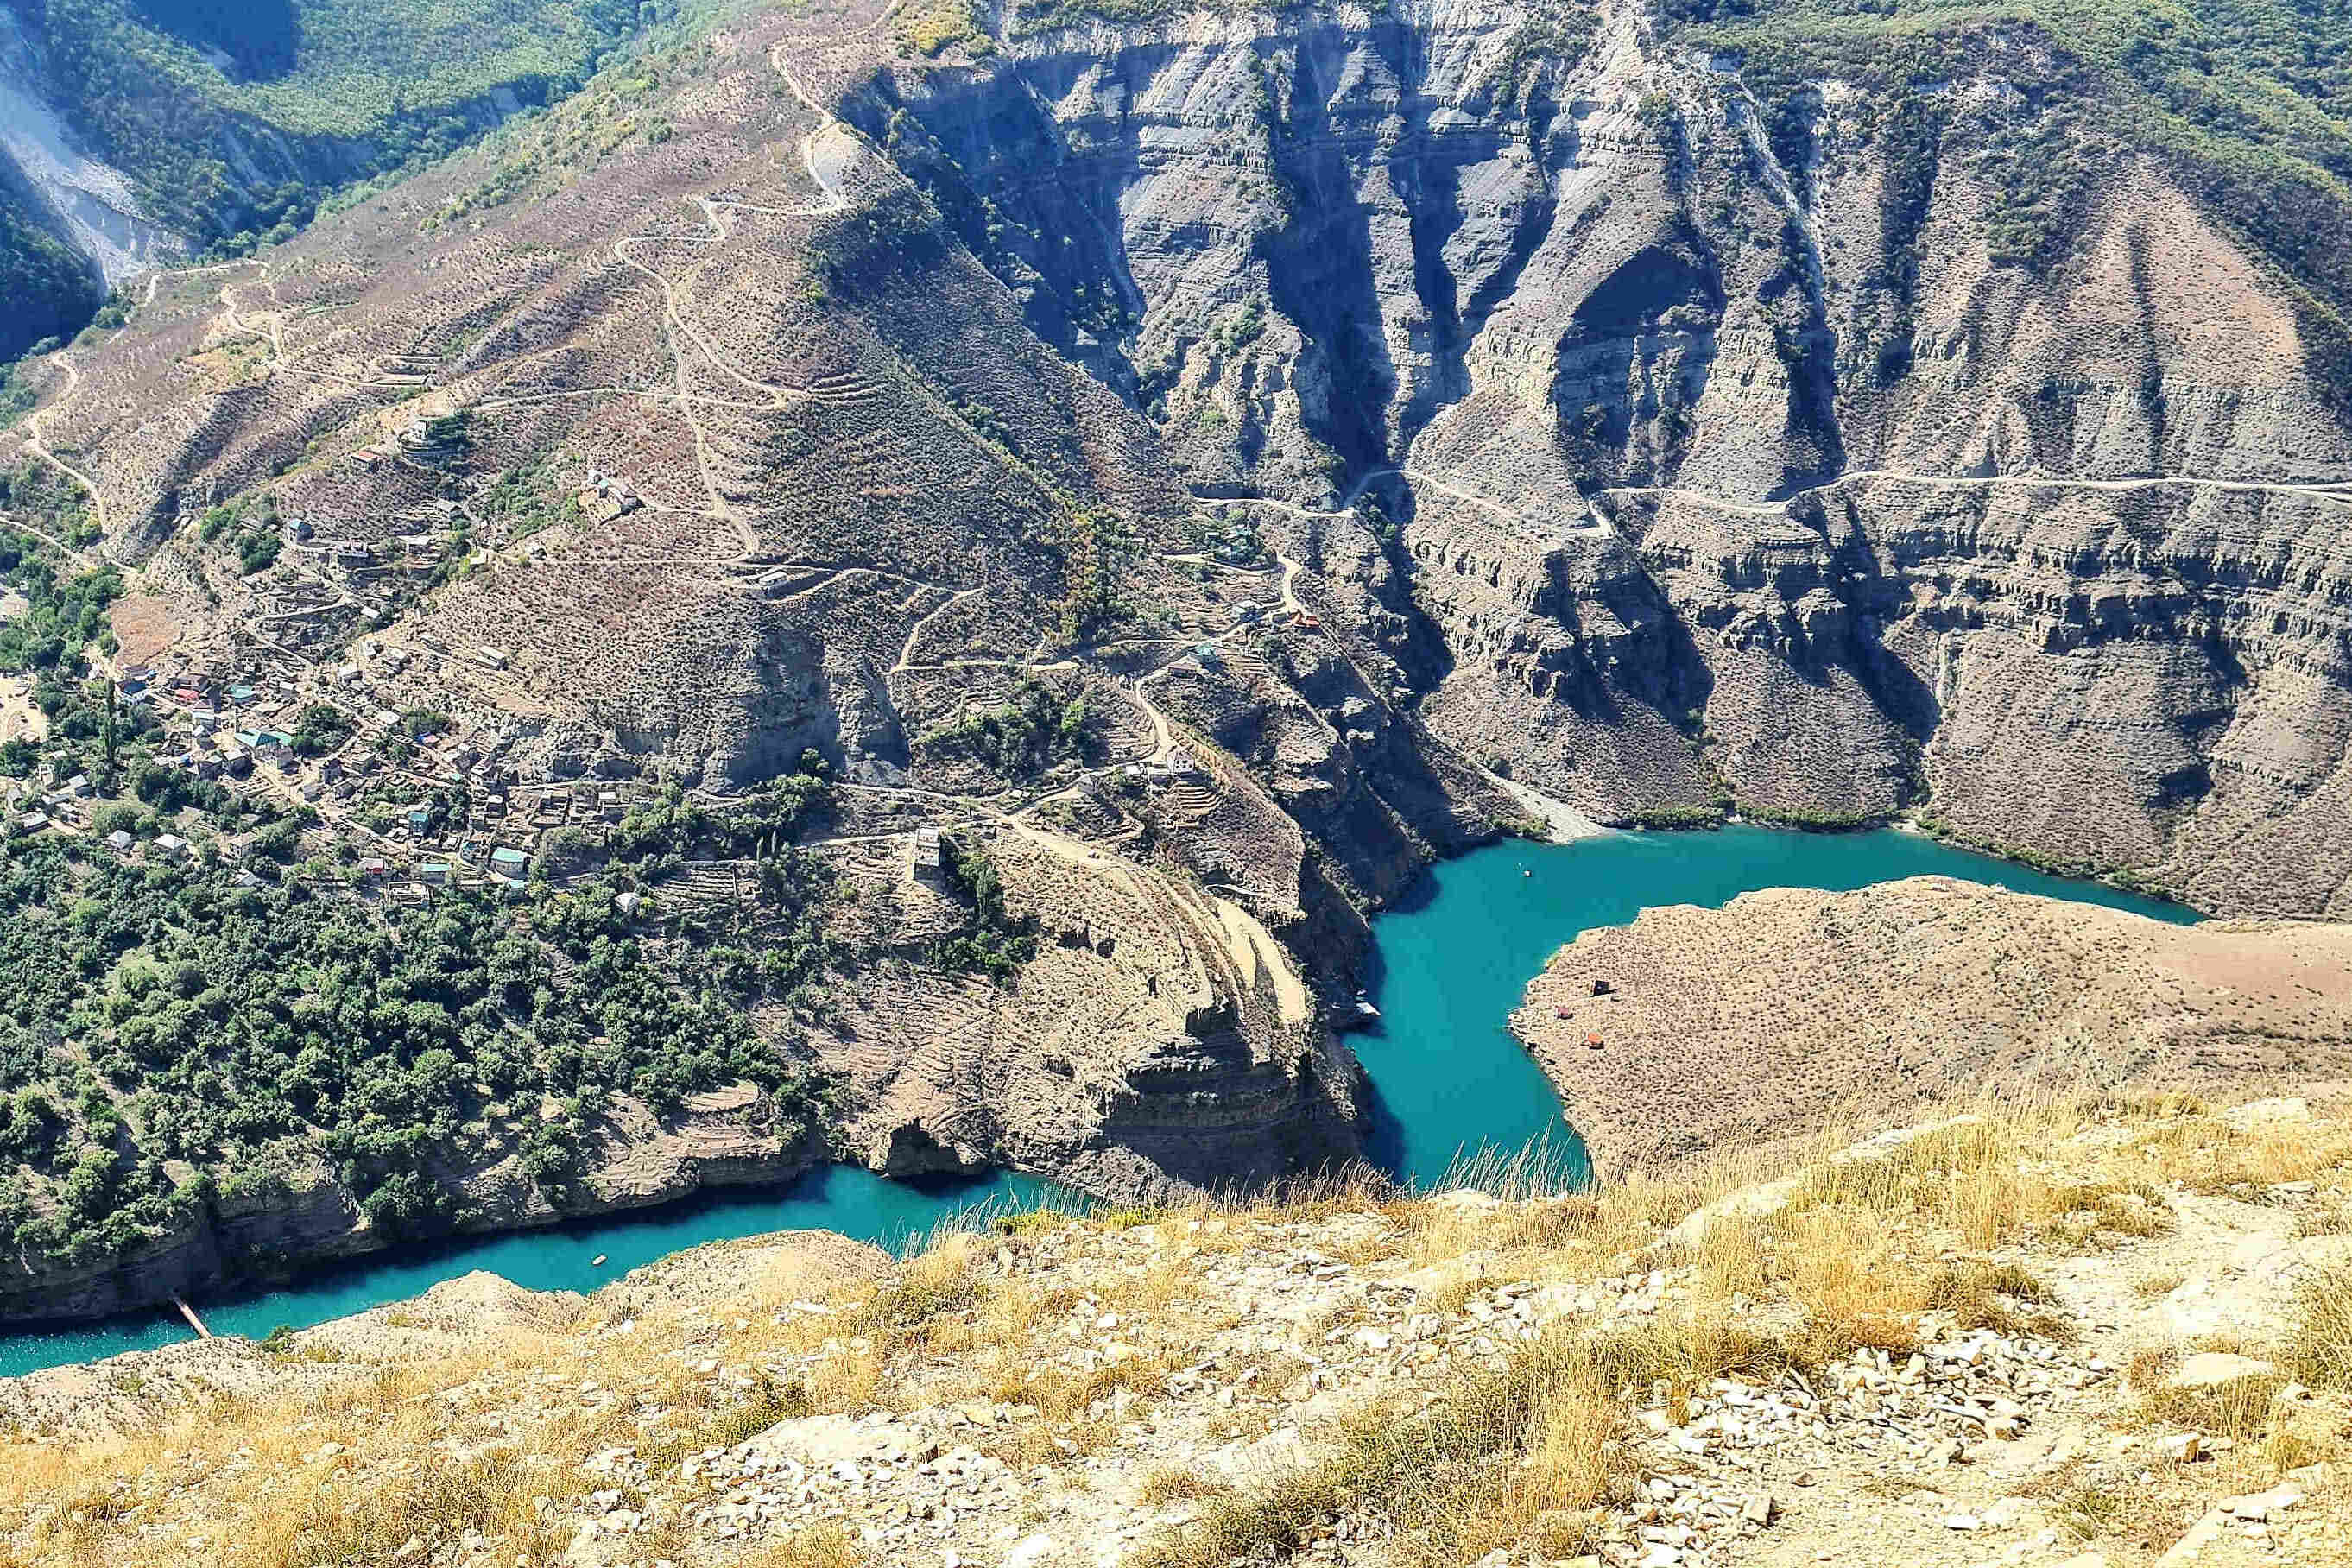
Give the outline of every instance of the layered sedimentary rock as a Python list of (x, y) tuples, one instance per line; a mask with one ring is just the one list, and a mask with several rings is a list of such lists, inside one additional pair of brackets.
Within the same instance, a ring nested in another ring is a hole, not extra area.
[(971, 65), (895, 68), (851, 98), (846, 112), (888, 145), (1055, 345), (1136, 398), (1196, 488), (1273, 494), (1313, 509), (1369, 494), (1402, 524), (1368, 572), (1406, 583), (1383, 606), (1426, 617), (1422, 710), (1439, 735), (1604, 818), (1725, 803), (1799, 820), (1869, 818), (1916, 806), (1972, 839), (2076, 866), (2134, 870), (2213, 908), (2318, 912), (2346, 909), (2343, 833), (2347, 427), (2299, 297), (2158, 169), (2122, 172), (2090, 193), (2063, 266), (2022, 268), (1988, 241), (2005, 199), (1980, 149), (2038, 124), (2029, 89), (2047, 63), (2019, 36), (1979, 38), (1940, 141), (1924, 142), (1832, 76), (1807, 101), (1801, 163), (1739, 77), (1663, 44), (1643, 12), (1465, 4), (1014, 33)]
[[(922, 964), (930, 937), (957, 921), (961, 910), (919, 883), (883, 889), (897, 922), (893, 949), (852, 983), (844, 1026), (814, 1037), (818, 1064), (840, 1081), (847, 1114), (835, 1139), (844, 1156), (897, 1175), (1007, 1166), (1055, 1173), (1095, 1192), (1132, 1199), (1260, 1184), (1294, 1173), (1336, 1169), (1357, 1149), (1360, 1069), (1323, 1028), (1295, 961), (1242, 901), (1054, 832), (1002, 833), (991, 847), (1012, 914), (1036, 924), (1039, 953), (1006, 985)], [(1289, 879), (1297, 886), (1299, 848), (1294, 829)]]
[[(1021, 658), (1042, 641), (1070, 580), (1052, 537), (1058, 496), (1096, 497), (1140, 521), (1146, 546), (1181, 550), (1197, 495), (1235, 497), (1333, 617), (1360, 691), (1407, 746), (1352, 747), (1382, 813), (1442, 846), (1463, 814), (1420, 784), (1437, 742), (1606, 820), (1733, 806), (1794, 820), (1859, 820), (1907, 809), (1996, 848), (2147, 878), (2212, 909), (2323, 913), (2347, 907), (2347, 437), (2310, 310), (2223, 224), (2150, 165), (2087, 186), (2062, 265), (2027, 268), (1988, 240), (2008, 211), (1985, 149), (2032, 132), (2043, 111), (2010, 92), (2046, 66), (2028, 43), (1987, 34), (1937, 139), (1921, 142), (1835, 79), (1817, 84), (1794, 142), (1738, 74), (1675, 50), (1640, 9), (1460, 4), (1380, 13), (1171, 14), (1157, 24), (1012, 29), (925, 58), (874, 17), (732, 35), (667, 121), (684, 128), (479, 229), (443, 219), (529, 180), (460, 163), (305, 240), (258, 274), (166, 291), (47, 420), (51, 440), (89, 454), (115, 550), (194, 595), (173, 510), (261, 484), (293, 455), (384, 438), (384, 364), (430, 365), (434, 408), (467, 414), (474, 467), (560, 455), (631, 477), (646, 506), (560, 542), (557, 570), (501, 559), (416, 617), (421, 636), (522, 642), (509, 681), (457, 672), (518, 720), (527, 754), (558, 772), (617, 753), (751, 782), (814, 745), (890, 780), (953, 679), (903, 680), (919, 626), (930, 657)], [(290, 474), (284, 500), (343, 530), (401, 528), (438, 481), (325, 464)], [(1309, 769), (1275, 765), (1297, 806), (1348, 844)], [(776, 101), (776, 62), (845, 125)], [(211, 358), (267, 339), (268, 366), (239, 380)], [(1146, 563), (1153, 598), (1190, 594)], [(1251, 742), (1281, 726), (1217, 721)]]

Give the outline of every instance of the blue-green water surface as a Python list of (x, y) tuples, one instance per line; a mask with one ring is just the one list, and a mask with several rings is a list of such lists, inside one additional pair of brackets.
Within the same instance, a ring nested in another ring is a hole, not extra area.
[[(437, 1283), (476, 1270), (488, 1270), (530, 1289), (592, 1290), (632, 1268), (698, 1244), (786, 1229), (826, 1228), (897, 1248), (977, 1205), (1031, 1209), (1064, 1192), (1054, 1184), (1008, 1173), (976, 1180), (912, 1183), (887, 1181), (860, 1168), (825, 1165), (780, 1191), (712, 1196), (539, 1230), (393, 1248), (355, 1261), (305, 1269), (299, 1282), (285, 1289), (193, 1303), (213, 1332), (262, 1338), (279, 1326), (307, 1327), (418, 1294)], [(168, 1306), (158, 1312), (91, 1324), (0, 1336), (0, 1376), (145, 1349), (194, 1337)]]
[(1559, 1101), (1544, 1075), (1506, 1026), (1526, 986), (1555, 950), (1588, 929), (1630, 922), (1643, 908), (1685, 903), (1717, 908), (1740, 893), (1776, 886), (1848, 890), (1882, 881), (1931, 873), (2189, 922), (2195, 911), (2095, 883), (2054, 877), (1909, 833), (1888, 830), (1827, 835), (1732, 825), (1717, 831), (1613, 834), (1558, 845), (1507, 841), (1433, 867), (1412, 895), (1373, 921), (1380, 973), (1370, 993), (1383, 1019), (1350, 1039), (1377, 1091), (1370, 1152), (1376, 1163), (1419, 1186), (1438, 1184), (1459, 1157), (1541, 1149), (1549, 1164), (1571, 1180), (1586, 1173), (1583, 1147), (1563, 1123)]
[[(1380, 968), (1371, 994), (1385, 1019), (1352, 1040), (1377, 1091), (1370, 1153), (1388, 1170), (1419, 1185), (1434, 1184), (1462, 1153), (1547, 1148), (1563, 1175), (1580, 1176), (1584, 1156), (1545, 1078), (1505, 1026), (1526, 985), (1555, 949), (1591, 927), (1628, 922), (1643, 908), (1676, 902), (1718, 906), (1742, 891), (1785, 885), (1844, 890), (1895, 878), (1936, 873), (2188, 921), (2192, 912), (2093, 884), (2065, 880), (1894, 831), (1825, 836), (1734, 826), (1717, 832), (1612, 835), (1559, 846), (1507, 841), (1433, 868), (1411, 897), (1373, 922)], [(780, 1192), (715, 1196), (535, 1231), (396, 1248), (350, 1263), (313, 1268), (288, 1289), (194, 1302), (214, 1332), (262, 1337), (282, 1324), (303, 1328), (414, 1295), (463, 1273), (484, 1268), (531, 1289), (592, 1289), (633, 1268), (703, 1242), (794, 1228), (824, 1228), (886, 1245), (900, 1245), (978, 1205), (1028, 1208), (1062, 1192), (1049, 1184), (1005, 1173), (976, 1181), (912, 1184), (886, 1181), (858, 1168), (825, 1166)], [(0, 1376), (101, 1357), (191, 1337), (169, 1309), (110, 1322), (0, 1336)]]

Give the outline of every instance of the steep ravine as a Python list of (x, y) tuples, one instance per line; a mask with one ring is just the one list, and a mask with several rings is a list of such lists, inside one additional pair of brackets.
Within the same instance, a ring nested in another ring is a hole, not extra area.
[(2039, 274), (1989, 256), (1980, 233), (1996, 201), (1968, 118), (2038, 68), (2027, 49), (1980, 49), (1968, 110), (1934, 136), (1876, 122), (1853, 91), (1823, 84), (1790, 165), (1741, 80), (1660, 43), (1646, 15), (1469, 3), (1385, 12), (1217, 17), (1005, 36), (987, 60), (878, 70), (851, 90), (844, 112), (892, 152), (1050, 342), (1137, 404), (1195, 489), (1326, 507), (1365, 489), (1403, 528), (1372, 572), (1398, 571), (1444, 651), (1412, 662), (1421, 712), (1440, 737), (1605, 819), (1725, 804), (1799, 821), (1849, 821), (1908, 808), (1989, 847), (2076, 868), (2128, 871), (2217, 910), (2316, 914), (2352, 909), (2346, 754), (2352, 668), (2346, 590), (2352, 447), (2287, 293), (2184, 195), (2142, 167), (2097, 190), (2069, 265)]

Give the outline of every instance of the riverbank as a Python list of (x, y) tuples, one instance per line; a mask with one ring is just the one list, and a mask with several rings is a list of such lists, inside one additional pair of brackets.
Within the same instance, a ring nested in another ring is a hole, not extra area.
[(1598, 929), (1622, 926), (1657, 905), (1720, 906), (1740, 895), (1772, 887), (1849, 890), (1907, 876), (1937, 875), (2179, 921), (2195, 912), (2096, 883), (2067, 880), (1916, 834), (1881, 829), (1829, 834), (1727, 823), (1702, 833), (1610, 833), (1562, 844), (1506, 840), (1436, 865), (1372, 925), (1378, 962), (1367, 991), (1382, 1017), (1349, 1037), (1373, 1087), (1368, 1155), (1383, 1169), (1415, 1186), (1444, 1184), (1458, 1163), (1531, 1159), (1560, 1182), (1580, 1181), (1588, 1172), (1579, 1109), (1564, 1113), (1559, 1093), (1509, 1026), (1530, 982), (1561, 946)]
[(2186, 914), (2100, 907), (1927, 876), (1839, 894), (1781, 888), (1745, 894), (1722, 909), (1651, 908), (1628, 925), (1588, 931), (1559, 951), (1529, 986), (1511, 1025), (1546, 1070), (1601, 1170), (1654, 1167), (1712, 1152), (1814, 1136), (1824, 1127), (1891, 1125), (1995, 1091), (2004, 1096), (2168, 1089), (2246, 1093), (2316, 1079), (2352, 1082), (2352, 926), (2250, 921), (2180, 923)]
[[(290, 1284), (203, 1295), (195, 1304), (216, 1336), (262, 1340), (282, 1328), (307, 1329), (421, 1294), (444, 1281), (485, 1270), (535, 1291), (590, 1291), (684, 1248), (787, 1230), (824, 1230), (897, 1252), (919, 1245), (940, 1228), (1002, 1212), (1082, 1206), (1083, 1199), (1051, 1183), (1003, 1172), (978, 1177), (893, 1181), (855, 1166), (824, 1164), (767, 1190), (730, 1192), (527, 1230), (392, 1246), (358, 1258), (310, 1264)], [(92, 1323), (36, 1325), (0, 1334), (0, 1378), (172, 1345), (194, 1337), (169, 1305)]]

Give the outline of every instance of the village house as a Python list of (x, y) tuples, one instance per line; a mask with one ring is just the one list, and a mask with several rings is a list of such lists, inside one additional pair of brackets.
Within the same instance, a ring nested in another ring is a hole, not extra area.
[(945, 880), (943, 839), (941, 830), (934, 826), (917, 828), (914, 837), (909, 876), (914, 882), (935, 887), (943, 885)]

